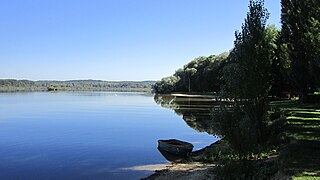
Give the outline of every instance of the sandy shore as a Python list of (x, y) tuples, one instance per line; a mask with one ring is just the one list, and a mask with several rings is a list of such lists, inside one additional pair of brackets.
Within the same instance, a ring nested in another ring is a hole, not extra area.
[(171, 179), (178, 180), (192, 180), (196, 179), (199, 180), (214, 179), (213, 168), (214, 170), (215, 165), (211, 164), (205, 164), (197, 162), (191, 162), (193, 163), (188, 163), (174, 164), (167, 166), (166, 169), (159, 170), (154, 174), (148, 177), (143, 179), (144, 180), (173, 180)]
[[(200, 180), (215, 179), (215, 176), (213, 171), (216, 165), (212, 164), (205, 164), (197, 162), (193, 162), (191, 163), (186, 163), (169, 165), (164, 168), (163, 166), (157, 168), (161, 169), (163, 170), (156, 170), (156, 172), (152, 175), (146, 178), (142, 178), (142, 180)], [(277, 172), (274, 176), (269, 179), (272, 180), (290, 180), (293, 178), (292, 177), (281, 172)]]

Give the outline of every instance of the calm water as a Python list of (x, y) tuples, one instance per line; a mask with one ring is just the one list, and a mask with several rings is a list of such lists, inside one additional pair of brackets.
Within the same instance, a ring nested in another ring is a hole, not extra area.
[(199, 132), (189, 127), (182, 118), (169, 109), (164, 108), (156, 104), (152, 96), (136, 93), (85, 92), (68, 92), (64, 93), (0, 93), (0, 179), (137, 179), (151, 175), (153, 171), (135, 170), (130, 168), (137, 166), (168, 163), (157, 150), (157, 140), (173, 138), (184, 140), (193, 143), (197, 149), (207, 146), (216, 140), (213, 136)]

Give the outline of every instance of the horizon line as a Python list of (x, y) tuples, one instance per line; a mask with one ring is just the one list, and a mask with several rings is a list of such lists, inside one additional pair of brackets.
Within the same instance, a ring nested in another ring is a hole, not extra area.
[(55, 79), (36, 79), (38, 80), (33, 79), (21, 78), (22, 79), (18, 78), (0, 78), (0, 80), (19, 80), (36, 81), (66, 81), (64, 82), (71, 81), (98, 81), (115, 82), (138, 82), (155, 81), (159, 81), (157, 80), (149, 80), (151, 79), (147, 80), (111, 80), (95, 79), (88, 78), (70, 79), (59, 80)]

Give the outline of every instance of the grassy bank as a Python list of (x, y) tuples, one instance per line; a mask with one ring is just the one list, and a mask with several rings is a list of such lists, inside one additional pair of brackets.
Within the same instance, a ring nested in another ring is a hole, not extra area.
[[(226, 161), (220, 160), (221, 168), (217, 168), (216, 175), (222, 179), (246, 179), (250, 177), (257, 179), (288, 179), (290, 177), (295, 180), (309, 180), (320, 179), (320, 105), (311, 105), (301, 104), (296, 101), (286, 100), (288, 101), (275, 101), (271, 102), (271, 107), (279, 108), (284, 116), (279, 118), (274, 125), (275, 129), (269, 138), (276, 142), (274, 146), (264, 149), (268, 151), (255, 155), (258, 157), (250, 157), (245, 160), (237, 159), (239, 158), (230, 156), (232, 153), (225, 151)], [(211, 164), (217, 159), (223, 158), (223, 152), (218, 155), (212, 154), (212, 159)], [(211, 152), (215, 152), (219, 149), (215, 149)]]
[(287, 174), (292, 175), (294, 179), (320, 179), (320, 105), (302, 105), (292, 101), (287, 101), (283, 102), (276, 102), (272, 104), (281, 108), (285, 112), (286, 116), (286, 124), (284, 130), (284, 136), (290, 139), (290, 143), (285, 146), (280, 152), (279, 161), (280, 169)]

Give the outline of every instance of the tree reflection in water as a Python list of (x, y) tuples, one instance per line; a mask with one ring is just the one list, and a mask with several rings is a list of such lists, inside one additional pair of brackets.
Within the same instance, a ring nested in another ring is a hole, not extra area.
[(218, 131), (214, 126), (213, 128), (212, 117), (212, 109), (219, 106), (215, 98), (205, 97), (190, 97), (176, 96), (168, 94), (156, 94), (154, 97), (155, 102), (165, 108), (172, 109), (177, 115), (182, 116), (187, 125), (196, 130), (200, 132), (206, 132), (209, 134), (220, 137), (219, 129)]

